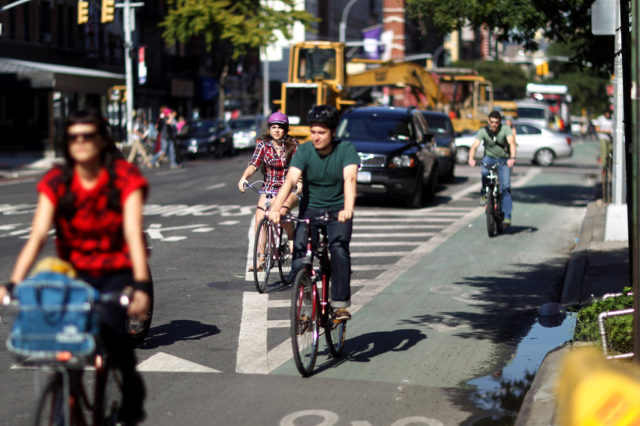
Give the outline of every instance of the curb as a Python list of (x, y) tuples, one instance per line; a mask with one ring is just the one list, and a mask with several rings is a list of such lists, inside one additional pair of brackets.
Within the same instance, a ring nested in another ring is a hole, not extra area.
[(577, 240), (577, 244), (572, 251), (570, 255), (564, 282), (560, 303), (564, 305), (576, 305), (580, 303), (582, 292), (582, 283), (587, 263), (588, 251), (593, 235), (594, 217), (599, 214), (599, 208), (593, 201), (587, 204), (587, 208), (579, 236)]

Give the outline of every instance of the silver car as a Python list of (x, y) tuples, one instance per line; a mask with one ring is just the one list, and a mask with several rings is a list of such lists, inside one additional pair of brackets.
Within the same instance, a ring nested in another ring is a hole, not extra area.
[[(517, 156), (519, 161), (528, 160), (535, 164), (542, 166), (550, 166), (558, 158), (566, 158), (571, 157), (573, 151), (571, 133), (560, 133), (541, 126), (536, 123), (523, 120), (519, 120), (515, 122), (516, 134)], [(456, 138), (457, 151), (456, 160), (460, 163), (466, 163), (468, 160), (469, 150), (475, 138), (474, 134), (462, 136)], [(484, 149), (481, 143), (476, 152), (476, 159), (482, 158)]]

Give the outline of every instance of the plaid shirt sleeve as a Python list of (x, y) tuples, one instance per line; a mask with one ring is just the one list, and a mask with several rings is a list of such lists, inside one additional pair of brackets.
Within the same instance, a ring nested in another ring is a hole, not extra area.
[(254, 167), (259, 168), (265, 154), (265, 145), (264, 141), (260, 140), (258, 140), (257, 144), (251, 159), (249, 163), (249, 165), (253, 165)]

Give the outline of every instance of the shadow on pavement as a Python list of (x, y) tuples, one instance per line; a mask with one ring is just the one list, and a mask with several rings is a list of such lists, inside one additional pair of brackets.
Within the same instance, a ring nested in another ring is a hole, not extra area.
[(590, 186), (566, 185), (542, 185), (540, 186), (528, 186), (515, 189), (512, 192), (512, 197), (514, 202), (525, 203), (544, 203), (563, 206), (576, 207), (586, 207), (589, 201), (593, 199), (594, 192), (594, 188)]
[(339, 358), (335, 359), (330, 356), (327, 348), (319, 353), (319, 357), (323, 357), (328, 356), (328, 359), (317, 367), (314, 374), (339, 365), (346, 362), (370, 362), (372, 358), (390, 352), (395, 352), (406, 351), (422, 340), (428, 338), (425, 334), (418, 330), (414, 329), (405, 329), (367, 333), (349, 338), (347, 329), (347, 339), (345, 343), (345, 351)]
[(529, 226), (515, 226), (514, 225), (504, 228), (503, 233), (504, 234), (513, 234), (526, 233), (530, 233), (537, 232), (538, 228), (537, 227)]
[(456, 330), (454, 334), (465, 339), (488, 340), (498, 344), (505, 344), (515, 347), (528, 332), (536, 319), (538, 308), (545, 303), (559, 301), (563, 283), (566, 259), (558, 258), (538, 265), (524, 264), (508, 265), (509, 272), (502, 276), (473, 276), (456, 283), (472, 289), (451, 295), (464, 303), (477, 307), (472, 311), (443, 311), (436, 314), (423, 314), (402, 322), (409, 325), (441, 324)]
[(197, 321), (189, 320), (174, 320), (167, 324), (160, 325), (151, 328), (147, 337), (140, 349), (152, 349), (164, 346), (168, 346), (179, 341), (183, 341), (198, 340), (218, 334), (220, 330), (217, 326), (204, 324)]

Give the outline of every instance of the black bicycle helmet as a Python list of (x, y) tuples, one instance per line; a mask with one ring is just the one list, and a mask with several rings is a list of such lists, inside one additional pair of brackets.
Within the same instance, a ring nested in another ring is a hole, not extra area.
[(329, 105), (317, 105), (312, 107), (309, 111), (307, 115), (307, 122), (309, 125), (316, 124), (320, 124), (324, 125), (333, 130), (337, 128), (339, 120), (339, 113), (336, 108)]

